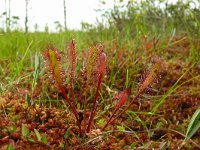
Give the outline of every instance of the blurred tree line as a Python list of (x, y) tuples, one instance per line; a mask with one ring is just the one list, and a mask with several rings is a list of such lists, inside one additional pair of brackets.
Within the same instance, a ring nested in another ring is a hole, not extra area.
[[(115, 29), (121, 33), (126, 33), (128, 32), (133, 35), (138, 34), (151, 32), (155, 33), (156, 32), (163, 32), (168, 31), (172, 29), (177, 32), (185, 32), (189, 33), (193, 35), (200, 35), (200, 0), (179, 0), (171, 2), (167, 0), (140, 0), (142, 1), (134, 0), (115, 0), (113, 8), (108, 10), (101, 10), (103, 16), (107, 22), (106, 22), (110, 28)], [(106, 0), (100, 0), (102, 5), (106, 4)]]
[[(114, 4), (112, 8), (108, 9), (104, 9), (104, 5), (106, 4), (106, 0), (98, 0), (102, 7), (98, 10), (102, 15), (102, 19), (97, 21), (96, 26), (83, 22), (82, 23), (82, 31), (89, 31), (93, 30), (102, 32), (107, 29), (118, 32), (124, 34), (135, 35), (139, 35), (143, 33), (147, 33), (151, 32), (155, 34), (168, 31), (173, 29), (173, 32), (186, 32), (194, 36), (200, 36), (200, 22), (199, 24), (200, 16), (200, 0), (178, 0), (171, 2), (167, 0), (114, 0)], [(11, 12), (10, 8), (11, 0), (5, 0), (5, 12), (1, 13), (0, 17), (2, 24), (2, 30), (10, 31), (12, 29), (18, 30), (18, 22), (20, 18), (17, 16), (10, 16)], [(63, 0), (63, 6), (64, 22), (60, 23), (59, 21), (55, 21), (55, 29), (59, 32), (67, 31), (67, 25), (66, 14), (67, 12), (66, 7), (67, 1)], [(30, 4), (30, 0), (25, 0), (25, 14), (24, 31), (27, 33), (29, 30), (28, 21), (29, 23), (28, 8)], [(38, 26), (39, 25), (35, 24), (35, 31), (38, 31)], [(45, 31), (48, 31), (48, 25), (45, 27)]]

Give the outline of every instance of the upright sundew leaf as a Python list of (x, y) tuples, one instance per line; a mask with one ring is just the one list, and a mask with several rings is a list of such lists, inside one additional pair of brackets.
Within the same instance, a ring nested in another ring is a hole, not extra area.
[(86, 64), (85, 68), (87, 72), (86, 77), (86, 89), (84, 93), (85, 97), (84, 102), (84, 126), (86, 130), (86, 104), (87, 106), (86, 102), (87, 104), (86, 96), (89, 88), (87, 87), (89, 87), (89, 83), (91, 80), (91, 75), (94, 69), (94, 67), (97, 57), (98, 50), (97, 47), (92, 47), (89, 49), (89, 53), (86, 57)]
[(58, 52), (55, 48), (51, 47), (49, 47), (46, 49), (45, 56), (46, 57), (48, 62), (49, 62), (50, 68), (50, 70), (53, 76), (58, 84), (58, 85), (62, 85), (63, 81), (63, 80), (61, 76), (61, 72), (59, 64), (59, 57)]
[(71, 78), (75, 77), (74, 76), (74, 72), (76, 67), (76, 47), (75, 40), (72, 40), (69, 45), (69, 57), (71, 57)]
[(74, 95), (73, 89), (74, 79), (74, 75), (76, 67), (76, 47), (75, 40), (72, 40), (69, 45), (68, 51), (68, 55), (70, 59), (71, 63), (71, 71), (70, 75), (71, 77), (70, 82), (71, 94), (72, 100), (74, 103), (74, 98), (75, 100)]
[(153, 66), (150, 71), (146, 78), (141, 85), (138, 90), (138, 93), (142, 93), (155, 79), (157, 77), (159, 70), (160, 72), (161, 62), (159, 61), (157, 61)]
[(93, 66), (94, 70), (95, 68), (96, 67), (98, 74), (98, 81), (97, 83), (95, 96), (93, 102), (93, 106), (92, 111), (90, 115), (88, 124), (87, 131), (88, 133), (90, 130), (92, 121), (94, 117), (97, 107), (97, 100), (99, 93), (100, 87), (102, 80), (106, 67), (106, 55), (103, 51), (103, 47), (101, 45), (97, 46), (96, 47), (98, 51), (96, 59), (97, 65), (97, 66)]
[(123, 106), (126, 101), (127, 101), (129, 96), (131, 92), (131, 89), (130, 88), (126, 88), (125, 90), (120, 93), (119, 101), (117, 103), (114, 109), (114, 112), (118, 110), (119, 108)]
[(96, 59), (97, 59), (98, 51), (97, 47), (92, 47), (90, 50), (89, 59), (88, 57), (87, 66), (87, 81), (89, 81), (91, 76), (92, 70), (93, 70)]
[(106, 67), (107, 63), (106, 65), (107, 61), (106, 59), (106, 55), (103, 51), (100, 55), (99, 60), (99, 74), (104, 74)]

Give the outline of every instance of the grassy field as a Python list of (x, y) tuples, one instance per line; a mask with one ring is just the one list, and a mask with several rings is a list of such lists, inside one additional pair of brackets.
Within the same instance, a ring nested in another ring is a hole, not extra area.
[[(117, 9), (112, 10), (110, 17), (110, 28), (105, 28), (102, 24), (93, 28), (89, 28), (85, 31), (69, 31), (57, 33), (38, 32), (26, 33), (20, 31), (0, 32), (0, 106), (0, 149), (72, 149), (200, 149), (200, 71), (200, 41), (199, 12), (194, 9), (190, 9), (193, 17), (187, 15), (181, 16), (181, 10), (179, 17), (176, 13), (179, 7), (188, 11), (188, 7), (184, 7), (179, 4), (173, 9), (169, 9), (174, 16), (164, 17), (157, 7), (149, 5), (140, 5), (143, 10), (136, 14), (135, 10), (140, 8), (131, 5), (127, 8), (135, 18), (126, 17)], [(97, 101), (91, 126), (91, 130), (86, 131), (90, 116), (93, 112), (95, 99)], [(75, 42), (76, 56), (68, 53), (73, 47), (72, 38)], [(78, 118), (67, 101), (68, 97), (78, 113)], [(106, 123), (115, 111), (118, 112), (110, 119), (111, 123), (105, 127)], [(50, 50), (58, 49), (59, 57), (55, 53)], [(106, 64), (103, 67), (105, 54)], [(48, 57), (44, 58), (44, 50)], [(127, 109), (122, 115), (117, 115)], [(51, 49), (46, 47), (51, 44)], [(77, 64), (74, 68), (73, 63)], [(74, 57), (76, 61), (72, 62)]]

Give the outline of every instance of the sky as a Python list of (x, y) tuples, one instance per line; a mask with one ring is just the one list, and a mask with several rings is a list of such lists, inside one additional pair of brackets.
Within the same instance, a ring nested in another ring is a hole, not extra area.
[[(59, 21), (64, 27), (63, 0), (29, 0), (29, 7), (28, 12), (29, 20), (28, 24), (30, 30), (34, 31), (34, 27), (37, 22), (40, 31), (44, 30), (45, 25), (48, 24), (49, 30), (54, 32), (55, 28), (55, 21)], [(66, 0), (67, 28), (72, 29), (81, 29), (81, 21), (86, 22), (91, 24), (95, 24), (97, 18), (101, 19), (101, 17), (100, 13), (95, 11), (95, 10), (100, 8), (100, 4), (99, 0)], [(25, 27), (24, 26), (25, 14), (25, 0), (10, 0), (11, 1), (11, 16), (19, 16), (20, 20), (18, 21), (21, 28)], [(0, 16), (6, 10), (6, 5), (8, 10), (8, 0), (0, 0)], [(113, 6), (114, 0), (109, 0), (104, 7), (107, 8), (112, 8)], [(0, 18), (0, 27), (4, 26), (3, 25), (2, 21), (6, 19)], [(5, 6), (5, 1), (7, 1), (7, 6), (6, 4)]]

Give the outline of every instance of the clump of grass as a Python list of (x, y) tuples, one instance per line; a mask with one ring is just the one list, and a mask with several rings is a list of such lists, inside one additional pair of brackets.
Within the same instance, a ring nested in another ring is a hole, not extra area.
[[(85, 90), (83, 93), (85, 98), (83, 104), (84, 108), (83, 115), (79, 113), (79, 112), (75, 106), (75, 102), (73, 86), (74, 82), (74, 74), (76, 66), (76, 45), (74, 40), (72, 40), (69, 45), (68, 53), (71, 61), (70, 82), (70, 89), (71, 89), (70, 93), (71, 97), (69, 98), (63, 83), (64, 80), (63, 73), (61, 66), (62, 65), (60, 60), (61, 58), (59, 52), (55, 47), (51, 46), (47, 47), (44, 53), (44, 58), (48, 61), (49, 65), (50, 72), (53, 78), (56, 82), (58, 87), (62, 93), (76, 119), (79, 130), (81, 136), (83, 132), (88, 134), (91, 130), (91, 125), (94, 119), (96, 112), (98, 103), (98, 99), (100, 88), (104, 75), (106, 71), (107, 63), (107, 58), (102, 45), (97, 45), (89, 49), (88, 54), (86, 58), (84, 67), (84, 71), (86, 75), (86, 82), (85, 80), (86, 86)], [(157, 60), (154, 64), (146, 78), (140, 86), (136, 94), (135, 98), (132, 99), (129, 105), (124, 108), (123, 111), (116, 116), (115, 115), (119, 110), (127, 101), (131, 93), (131, 89), (127, 87), (126, 89), (119, 94), (119, 100), (115, 106), (112, 114), (103, 127), (101, 131), (102, 131), (110, 124), (128, 110), (133, 103), (137, 101), (140, 96), (145, 90), (156, 78), (161, 66), (161, 61)], [(92, 108), (88, 120), (86, 116), (87, 112), (86, 109), (88, 101), (87, 100), (87, 94), (90, 89), (91, 81), (95, 73), (97, 80), (97, 84), (93, 87), (95, 87), (95, 91)], [(82, 120), (84, 123), (84, 128), (82, 132), (81, 125)]]

